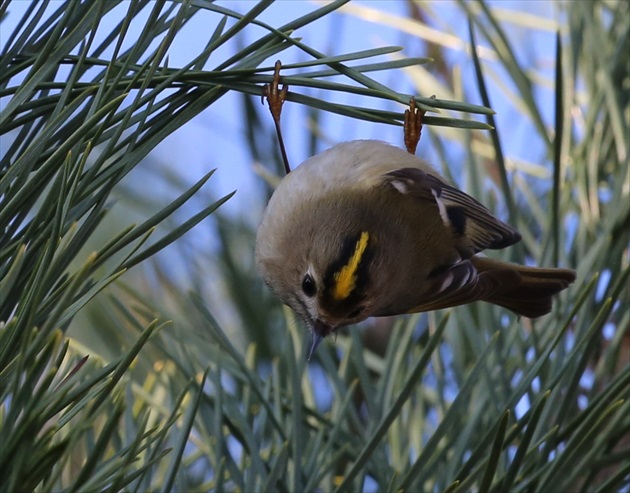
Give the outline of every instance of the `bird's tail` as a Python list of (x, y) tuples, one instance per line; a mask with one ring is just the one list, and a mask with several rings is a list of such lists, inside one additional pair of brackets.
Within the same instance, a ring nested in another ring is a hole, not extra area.
[(539, 317), (550, 312), (552, 307), (552, 297), (569, 286), (576, 278), (576, 272), (569, 269), (528, 267), (520, 265), (499, 261), (485, 257), (474, 256), (470, 259), (479, 273), (497, 271), (496, 274), (512, 271), (517, 273), (519, 282), (509, 283), (503, 283), (500, 289), (494, 292), (488, 297), (484, 301), (504, 307), (519, 315), (531, 318)]

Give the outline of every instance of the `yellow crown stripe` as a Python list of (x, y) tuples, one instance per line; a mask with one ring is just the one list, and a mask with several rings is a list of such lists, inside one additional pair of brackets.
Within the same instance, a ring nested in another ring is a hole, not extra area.
[(361, 233), (360, 237), (355, 246), (355, 250), (352, 256), (346, 265), (341, 268), (341, 270), (334, 274), (334, 282), (333, 297), (337, 300), (342, 300), (347, 298), (355, 288), (357, 275), (357, 270), (367, 246), (369, 238), (369, 233), (365, 231)]

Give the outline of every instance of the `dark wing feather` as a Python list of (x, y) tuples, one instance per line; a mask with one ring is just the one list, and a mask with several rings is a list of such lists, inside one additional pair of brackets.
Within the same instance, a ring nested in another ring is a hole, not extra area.
[(497, 291), (500, 286), (511, 285), (516, 285), (521, 281), (517, 272), (508, 270), (494, 271), (479, 273), (470, 260), (464, 260), (442, 270), (438, 274), (428, 277), (431, 287), (426, 291), (433, 294), (426, 298), (418, 305), (409, 310), (409, 314), (447, 308), (461, 305), (476, 301), (482, 301), (492, 297)]
[(384, 175), (385, 180), (392, 186), (401, 193), (408, 193), (422, 201), (430, 201), (437, 205), (443, 221), (447, 226), (452, 228), (455, 237), (457, 250), (463, 258), (467, 258), (487, 248), (494, 249), (501, 249), (520, 241), (521, 236), (515, 229), (494, 217), (486, 207), (465, 193), (445, 183), (437, 177), (416, 168), (402, 168)]
[(452, 219), (460, 214), (464, 214), (467, 220), (463, 229), (463, 235), (469, 238), (477, 253), (485, 248), (498, 249), (504, 248), (520, 241), (521, 236), (514, 228), (494, 217), (487, 208), (475, 199), (463, 192), (451, 186), (444, 184), (438, 199), (443, 201), (451, 222), (457, 222)]

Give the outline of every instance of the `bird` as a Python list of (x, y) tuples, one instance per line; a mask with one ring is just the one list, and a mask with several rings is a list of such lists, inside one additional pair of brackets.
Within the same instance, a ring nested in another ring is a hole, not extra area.
[(312, 338), (308, 354), (309, 360), (322, 340), (342, 327), (358, 323), (368, 318), (431, 311), (481, 301), (501, 306), (523, 317), (536, 318), (551, 312), (553, 296), (568, 287), (577, 277), (573, 270), (561, 268), (539, 268), (496, 260), (480, 253), (487, 249), (503, 249), (521, 241), (517, 230), (497, 218), (480, 202), (452, 185), (425, 161), (397, 147), (378, 140), (355, 140), (340, 143), (306, 160), (282, 179), (269, 200), (256, 234), (255, 256), (257, 269), (269, 289), (299, 316), (311, 330)]

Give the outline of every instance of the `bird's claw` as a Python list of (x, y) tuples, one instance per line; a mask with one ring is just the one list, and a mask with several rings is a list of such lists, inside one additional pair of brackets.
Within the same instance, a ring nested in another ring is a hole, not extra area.
[(425, 111), (416, 108), (415, 98), (411, 96), (409, 104), (409, 109), (406, 110), (404, 116), (404, 140), (406, 149), (410, 154), (415, 155), (418, 143), (420, 139), (422, 130), (422, 121)]

